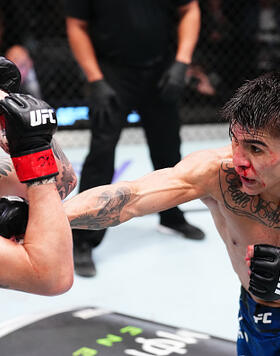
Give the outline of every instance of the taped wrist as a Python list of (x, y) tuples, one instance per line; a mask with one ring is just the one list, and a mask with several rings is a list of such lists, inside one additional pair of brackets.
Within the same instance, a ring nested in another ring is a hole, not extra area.
[(36, 150), (31, 150), (19, 153), (21, 155), (11, 155), (12, 160), (18, 177), (21, 183), (30, 183), (41, 180), (46, 178), (50, 178), (58, 175), (58, 170), (53, 152), (49, 145), (45, 147), (41, 147)]
[(55, 177), (50, 177), (52, 178), (45, 178), (41, 180), (34, 181), (26, 183), (28, 187), (35, 186), (37, 186), (45, 184), (49, 184), (56, 183), (56, 181)]

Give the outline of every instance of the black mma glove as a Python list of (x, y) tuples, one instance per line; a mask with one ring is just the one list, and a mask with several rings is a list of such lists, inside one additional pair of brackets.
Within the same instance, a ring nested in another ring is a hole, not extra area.
[(249, 286), (249, 290), (253, 295), (266, 301), (272, 301), (280, 299), (280, 284), (279, 280), (280, 272), (280, 248), (278, 247), (266, 244), (255, 244), (254, 247), (254, 252), (253, 256), (250, 261), (250, 270), (251, 270)]
[(188, 66), (188, 64), (179, 61), (175, 61), (167, 71), (163, 75), (158, 85), (162, 95), (166, 100), (176, 102), (180, 99), (183, 93), (183, 90), (185, 86), (185, 79), (186, 73)]
[(9, 93), (10, 92), (18, 92), (20, 86), (21, 80), (21, 76), (20, 72), (15, 64), (4, 57), (0, 57), (0, 89), (1, 89)]
[[(8, 93), (11, 92), (17, 92), (19, 89), (21, 81), (21, 75), (19, 70), (15, 64), (4, 57), (0, 57), (0, 89)], [(6, 137), (5, 122), (3, 115), (0, 115), (0, 147), (4, 149), (4, 151), (8, 152), (8, 146)]]
[(28, 205), (27, 201), (20, 197), (14, 196), (8, 196), (0, 198), (0, 236), (7, 238), (16, 237), (20, 237), (25, 234), (28, 218)]
[(119, 110), (119, 102), (117, 94), (113, 88), (103, 79), (92, 82), (89, 83), (89, 93), (88, 91), (89, 107), (93, 108), (94, 112), (100, 121), (99, 125), (106, 125), (111, 116), (114, 111)]
[(24, 183), (30, 183), (55, 176), (59, 173), (50, 144), (53, 135), (57, 127), (57, 121), (55, 112), (49, 105), (40, 99), (36, 99), (29, 95), (19, 94), (11, 94), (0, 101), (0, 107), (5, 116), (6, 134), (9, 147), (9, 151), (19, 180)]

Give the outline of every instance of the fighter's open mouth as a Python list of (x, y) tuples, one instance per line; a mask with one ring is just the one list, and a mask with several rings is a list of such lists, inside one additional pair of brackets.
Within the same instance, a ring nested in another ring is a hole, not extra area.
[(241, 179), (245, 181), (246, 182), (251, 183), (253, 183), (257, 180), (253, 179), (250, 179), (246, 177), (242, 176), (241, 175)]

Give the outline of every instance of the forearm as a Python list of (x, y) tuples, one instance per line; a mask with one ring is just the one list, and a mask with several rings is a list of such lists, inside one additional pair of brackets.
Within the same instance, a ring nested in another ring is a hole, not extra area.
[(198, 198), (198, 192), (194, 189), (187, 189), (188, 185), (180, 177), (176, 176), (177, 169), (168, 168), (152, 172), (134, 181), (126, 182), (119, 182), (115, 184), (102, 186), (90, 189), (79, 194), (65, 202), (64, 203), (65, 212), (70, 222), (71, 227), (81, 229), (97, 230), (118, 225), (134, 217), (141, 216), (165, 210), (192, 199)]
[(46, 295), (53, 295), (60, 294), (66, 291), (71, 287), (73, 280), (72, 241), (72, 235), (68, 220), (64, 212), (61, 201), (54, 184), (43, 184), (45, 185), (34, 186), (27, 189), (28, 200), (30, 201), (28, 222), (23, 244), (19, 244), (9, 239), (0, 237), (0, 259), (3, 266), (7, 266), (7, 268), (0, 270), (0, 287), (18, 290), (31, 293)]
[(65, 292), (72, 284), (73, 272), (72, 249), (72, 237), (71, 230), (58, 193), (54, 184), (45, 184), (38, 186), (32, 186), (27, 190), (27, 194), (29, 201), (29, 217), (23, 247), (24, 248), (30, 264), (30, 275), (23, 290), (34, 293), (51, 295)]
[(52, 139), (51, 145), (56, 161), (59, 173), (56, 179), (56, 186), (61, 199), (65, 199), (75, 188), (77, 183), (77, 178), (74, 171), (73, 167), (61, 148), (58, 144), (55, 139)]
[(190, 4), (185, 6), (180, 9), (181, 16), (180, 21), (178, 27), (178, 47), (176, 56), (176, 60), (187, 63), (191, 63), (194, 50), (197, 43), (199, 37), (201, 17), (199, 5), (197, 1), (192, 1)]
[(133, 195), (132, 191), (128, 182), (123, 182), (112, 185), (106, 185), (90, 189), (77, 195), (64, 203), (65, 211), (72, 228), (95, 230), (103, 229), (107, 227), (115, 226), (130, 219), (133, 215), (129, 212), (128, 205), (131, 202)]
[[(0, 258), (2, 265), (7, 267), (0, 271), (0, 283), (4, 286), (28, 292), (46, 295), (51, 295), (63, 293), (71, 287), (73, 279), (72, 238), (70, 226), (62, 205), (55, 183), (58, 170), (51, 144), (51, 139), (57, 127), (57, 120), (54, 110), (45, 102), (36, 98), (19, 94), (10, 93), (8, 98), (4, 97), (1, 101), (1, 109), (4, 113), (6, 133), (9, 149), (18, 180), (25, 189), (26, 196), (29, 201), (29, 208), (27, 225), (24, 236), (23, 244), (18, 244), (12, 239), (0, 238)], [(36, 111), (49, 113), (45, 123), (32, 125), (32, 115)], [(5, 178), (14, 178), (15, 174), (8, 169), (9, 173)], [(22, 216), (26, 218), (26, 212)]]
[(87, 24), (83, 21), (76, 19), (71, 18), (67, 18), (66, 22), (67, 26), (67, 31), (69, 43), (75, 58), (86, 76), (89, 82), (102, 79), (103, 75), (98, 63), (94, 48), (87, 29)]

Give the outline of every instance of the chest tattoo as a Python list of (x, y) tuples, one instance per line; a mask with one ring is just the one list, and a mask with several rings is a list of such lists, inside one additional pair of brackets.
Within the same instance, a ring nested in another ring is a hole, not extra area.
[(263, 199), (258, 195), (249, 195), (241, 191), (240, 189), (242, 185), (238, 175), (233, 167), (228, 163), (222, 163), (219, 172), (219, 184), (225, 207), (236, 215), (245, 216), (262, 224), (270, 228), (280, 229), (280, 209), (278, 205), (271, 201), (267, 201)]

